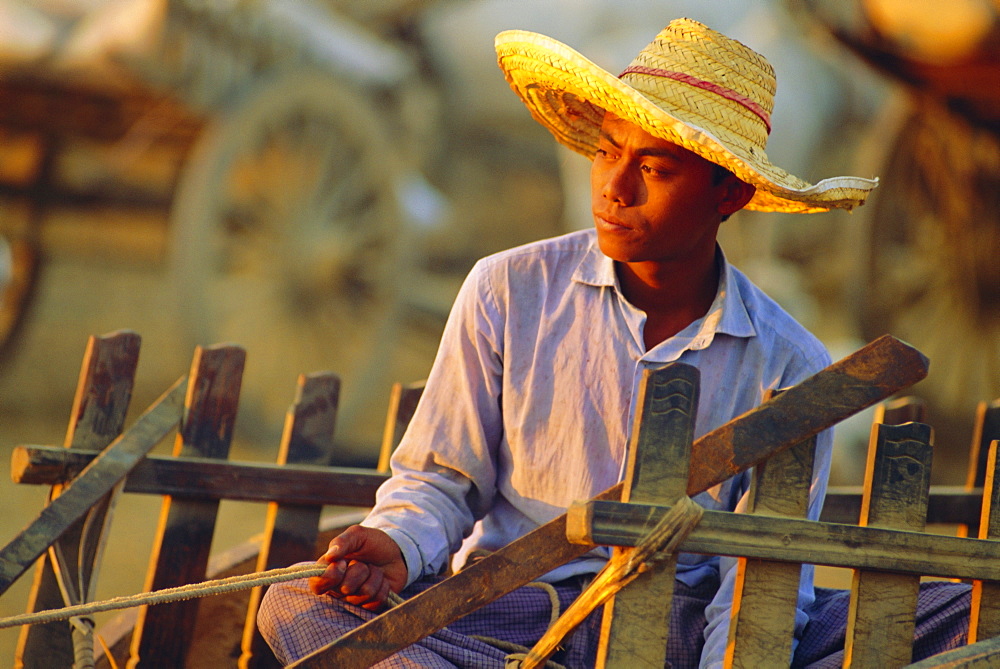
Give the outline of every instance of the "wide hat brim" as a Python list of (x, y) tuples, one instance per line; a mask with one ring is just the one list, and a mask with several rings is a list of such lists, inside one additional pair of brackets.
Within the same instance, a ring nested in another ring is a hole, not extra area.
[(755, 186), (756, 192), (747, 209), (793, 213), (811, 213), (837, 208), (849, 210), (864, 203), (869, 193), (877, 186), (878, 180), (847, 176), (830, 178), (811, 184), (770, 163), (763, 149), (731, 137), (726, 140), (700, 126), (682, 104), (672, 107), (661, 99), (657, 105), (625, 81), (603, 69), (567, 45), (544, 35), (512, 29), (496, 36), (495, 45), (499, 64), (508, 82), (526, 105), (536, 120), (549, 129), (558, 141), (569, 148), (592, 159), (595, 153), (605, 112), (634, 123), (653, 135), (679, 145), (729, 170), (742, 180)]

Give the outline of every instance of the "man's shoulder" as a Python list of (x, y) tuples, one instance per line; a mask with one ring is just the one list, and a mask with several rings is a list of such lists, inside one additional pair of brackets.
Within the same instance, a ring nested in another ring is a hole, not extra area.
[(738, 284), (741, 297), (761, 344), (770, 347), (775, 345), (779, 348), (796, 352), (802, 359), (823, 365), (827, 364), (829, 357), (825, 346), (806, 326), (801, 323), (778, 302), (739, 270), (734, 267), (734, 274)]

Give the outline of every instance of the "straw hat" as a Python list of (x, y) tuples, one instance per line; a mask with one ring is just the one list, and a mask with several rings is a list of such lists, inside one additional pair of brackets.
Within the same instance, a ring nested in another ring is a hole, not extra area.
[(687, 18), (672, 21), (633, 61), (617, 78), (564, 44), (543, 35), (525, 31), (502, 31), (495, 40), (498, 62), (513, 90), (520, 96), (537, 121), (545, 125), (562, 144), (593, 159), (605, 110), (633, 123), (653, 135), (668, 140), (726, 168), (758, 189), (747, 209), (796, 213), (808, 213), (837, 208), (850, 209), (863, 203), (878, 181), (856, 177), (834, 177), (812, 185), (771, 164), (765, 152), (776, 83), (773, 68), (763, 57), (742, 44)]

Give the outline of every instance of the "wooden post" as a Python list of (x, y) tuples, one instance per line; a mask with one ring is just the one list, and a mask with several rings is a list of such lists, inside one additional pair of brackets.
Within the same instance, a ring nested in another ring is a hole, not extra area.
[[(654, 503), (672, 503), (686, 494), (690, 452), (698, 400), (699, 374), (696, 368), (680, 363), (673, 363), (659, 370), (644, 370), (639, 393), (641, 404), (636, 410), (628, 456), (628, 468), (621, 498), (623, 502)], [(597, 667), (615, 667), (626, 666), (663, 668), (665, 660), (672, 597), (675, 586), (676, 556), (642, 575), (605, 604), (597, 662)], [(624, 549), (615, 547), (616, 555)]]
[[(185, 404), (185, 415), (175, 443), (173, 455), (224, 459), (228, 457), (246, 353), (236, 346), (216, 346), (208, 348), (198, 347), (193, 359)], [(146, 590), (153, 591), (204, 580), (219, 504), (218, 500), (174, 499), (168, 496), (163, 501), (158, 532), (146, 581)], [(190, 647), (199, 599), (140, 608), (133, 634), (129, 666), (182, 667), (185, 662), (185, 652)]]
[[(976, 580), (972, 583), (969, 644), (1000, 635), (1000, 583)], [(982, 515), (979, 530), (979, 539), (1000, 539), (1000, 478), (997, 471), (997, 452), (1000, 447), (1000, 441), (994, 440), (990, 445), (985, 473)]]
[[(70, 449), (102, 449), (110, 444), (122, 431), (133, 388), (141, 338), (133, 332), (120, 331), (99, 337), (91, 337), (87, 344), (64, 446)], [(112, 495), (108, 496), (91, 511), (91, 531), (84, 537), (82, 520), (74, 523), (58, 542), (63, 558), (75, 560), (64, 572), (72, 578), (71, 585), (80, 600), (86, 601), (92, 598), (100, 552), (105, 536), (105, 516), (111, 508)], [(15, 656), (15, 667), (44, 669), (54, 666), (71, 666), (73, 662), (73, 643), (69, 625), (63, 621), (22, 628)], [(39, 561), (28, 603), (28, 612), (59, 608), (76, 602), (64, 602), (51, 560), (46, 556)], [(51, 488), (49, 500), (57, 498), (65, 486), (58, 484)]]
[[(340, 393), (340, 379), (330, 372), (299, 377), (295, 402), (287, 414), (278, 459), (278, 465), (293, 464), (326, 465), (332, 460), (334, 453), (333, 439)], [(264, 536), (255, 571), (264, 571), (314, 559), (322, 505), (292, 505), (273, 502), (268, 504)], [(242, 654), (239, 660), (240, 669), (269, 669), (281, 666), (257, 629), (256, 617), (265, 588), (257, 587), (251, 592), (242, 639)]]
[(384, 430), (377, 470), (381, 472), (389, 472), (389, 463), (392, 453), (398, 445), (414, 413), (425, 386), (423, 381), (407, 384), (395, 383), (391, 390), (386, 422)]
[[(984, 488), (984, 495), (988, 495), (985, 482), (987, 477), (992, 475), (992, 470), (987, 461), (991, 442), (1000, 439), (1000, 398), (990, 402), (980, 402), (977, 406), (973, 430), (965, 489), (970, 492), (979, 488)], [(981, 525), (977, 524), (959, 525), (958, 532), (960, 536), (981, 535)], [(986, 523), (986, 517), (982, 516), (981, 521)]]
[[(932, 455), (931, 430), (926, 424), (908, 423), (900, 426), (877, 425), (873, 427), (873, 443), (870, 449), (866, 474), (866, 492), (863, 502), (860, 524), (864, 526), (922, 531), (925, 525)], [(911, 663), (915, 613), (919, 586), (919, 576), (858, 570), (854, 572), (845, 646), (845, 666), (871, 667), (901, 667)]]
[(986, 476), (989, 469), (987, 465), (988, 452), (991, 442), (995, 440), (1000, 440), (1000, 399), (996, 399), (991, 402), (980, 402), (977, 407), (971, 446), (970, 451), (970, 459), (967, 480), (967, 488), (983, 487)]
[[(773, 399), (699, 438), (692, 444), (691, 469), (687, 487), (688, 495), (696, 494), (816, 434), (926, 377), (929, 362), (921, 353), (887, 334)], [(586, 553), (591, 548), (570, 543), (567, 539), (565, 513), (448, 579), (386, 612), (291, 665), (300, 669), (365, 668), (447, 625), (462, 616), (569, 561)], [(607, 500), (620, 497), (621, 485), (616, 485), (594, 498)]]
[[(795, 615), (802, 569), (802, 565), (739, 557), (725, 660), (726, 666), (754, 668), (778, 664), (791, 660)], [(747, 513), (778, 517), (805, 518), (808, 510), (809, 495), (813, 472), (816, 438), (813, 437), (757, 466), (753, 472)]]

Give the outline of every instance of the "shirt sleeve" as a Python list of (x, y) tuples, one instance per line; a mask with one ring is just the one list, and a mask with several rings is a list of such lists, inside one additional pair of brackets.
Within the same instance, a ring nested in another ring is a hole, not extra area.
[[(737, 559), (728, 557), (719, 557), (720, 587), (712, 601), (706, 609), (705, 645), (701, 657), (701, 667), (715, 669), (722, 667), (728, 639), (730, 618), (735, 585)], [(825, 500), (831, 464), (833, 441), (833, 427), (817, 435), (813, 477), (810, 488), (807, 516), (810, 520), (818, 520)], [(813, 580), (815, 566), (803, 563), (795, 614), (794, 636), (791, 648), (793, 655), (808, 620), (807, 610), (815, 599)], [(798, 375), (796, 379), (786, 385), (792, 385), (829, 364), (829, 355), (823, 355), (817, 364), (811, 365), (812, 372)], [(737, 512), (745, 512), (748, 501), (748, 490), (743, 490), (733, 510)], [(744, 480), (750, 481), (748, 475)]]
[(392, 475), (379, 489), (374, 508), (362, 524), (385, 531), (399, 544), (408, 566), (408, 584), (424, 575), (439, 573), (478, 520), (491, 508), (496, 494), (496, 451), (503, 434), (500, 398), (502, 383), (502, 320), (490, 287), (486, 266), (481, 262), (473, 268), (460, 291), (448, 319), (435, 361), (413, 417), (391, 461)]

